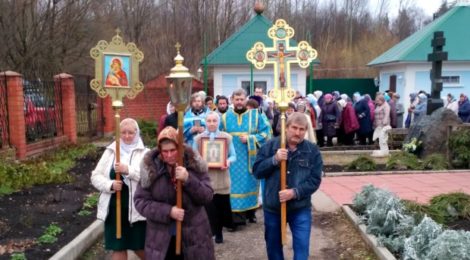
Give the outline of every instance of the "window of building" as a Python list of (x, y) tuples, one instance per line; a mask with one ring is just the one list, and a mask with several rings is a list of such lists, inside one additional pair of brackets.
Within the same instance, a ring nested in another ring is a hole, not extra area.
[(460, 83), (460, 76), (442, 76), (443, 84), (452, 85), (459, 85)]
[[(260, 87), (263, 89), (263, 93), (267, 94), (266, 93), (267, 83), (266, 81), (253, 81), (254, 85), (253, 90)], [(250, 90), (250, 81), (242, 81), (241, 83), (241, 87), (246, 91), (248, 96), (252, 95), (252, 94)]]

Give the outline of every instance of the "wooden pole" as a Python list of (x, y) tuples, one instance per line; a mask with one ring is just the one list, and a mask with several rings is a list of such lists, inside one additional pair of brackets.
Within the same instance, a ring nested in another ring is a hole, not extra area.
[[(115, 111), (115, 141), (116, 145), (115, 150), (116, 151), (115, 156), (115, 162), (118, 163), (120, 162), (120, 111), (120, 107), (113, 106), (113, 107)], [(121, 228), (121, 191), (116, 191), (116, 237), (117, 239), (121, 239), (122, 235)], [(115, 168), (115, 180), (120, 181), (121, 179), (120, 173)]]
[[(184, 111), (185, 107), (184, 105), (180, 105), (177, 107), (178, 117), (178, 160), (177, 162), (179, 166), (183, 166), (184, 147), (183, 130), (184, 132), (183, 125)], [(177, 220), (176, 225), (176, 255), (180, 255), (181, 253), (182, 228), (182, 222)], [(176, 200), (176, 204), (177, 208), (182, 208), (182, 184), (180, 180), (178, 180), (176, 190), (177, 188)]]
[[(281, 125), (281, 138), (280, 136), (281, 141), (280, 148), (285, 149), (286, 147), (286, 115), (285, 113), (287, 109), (287, 107), (283, 106), (280, 107)], [(286, 212), (286, 202), (282, 202), (281, 205), (281, 232), (282, 244), (285, 245), (287, 244), (286, 237), (286, 227), (287, 223)], [(286, 189), (287, 185), (286, 184), (286, 178), (287, 164), (286, 160), (282, 160), (280, 166), (280, 189), (281, 191)]]

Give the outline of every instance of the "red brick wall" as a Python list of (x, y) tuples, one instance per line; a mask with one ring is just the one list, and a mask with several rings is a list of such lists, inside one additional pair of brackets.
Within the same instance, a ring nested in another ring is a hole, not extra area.
[(24, 113), (23, 109), (24, 107), (24, 99), (23, 88), (22, 75), (18, 73), (10, 71), (8, 71), (4, 73), (3, 72), (1, 80), (5, 80), (2, 78), (6, 76), (8, 105), (9, 123), (10, 145), (16, 149), (16, 157), (19, 159), (24, 159), (26, 156), (26, 137), (25, 133), (26, 131)]
[(75, 103), (75, 87), (73, 77), (74, 76), (64, 73), (54, 76), (55, 84), (62, 87), (61, 89), (62, 105), (62, 115), (64, 135), (68, 137), (69, 141), (74, 144), (78, 143), (77, 142), (77, 135)]
[(16, 158), (21, 160), (28, 156), (37, 154), (66, 142), (76, 143), (77, 139), (76, 132), (75, 94), (73, 77), (67, 74), (60, 74), (54, 77), (58, 86), (62, 85), (62, 116), (64, 127), (64, 133), (58, 133), (58, 137), (52, 138), (31, 144), (27, 144), (26, 139), (26, 129), (24, 111), (24, 95), (22, 74), (10, 71), (1, 74), (0, 80), (4, 80), (5, 76), (8, 90), (8, 112), (10, 140), (10, 144), (16, 151)]

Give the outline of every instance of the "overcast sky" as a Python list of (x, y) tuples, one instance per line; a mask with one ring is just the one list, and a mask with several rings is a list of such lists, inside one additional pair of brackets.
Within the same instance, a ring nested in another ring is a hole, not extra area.
[[(415, 0), (411, 2), (414, 2), (416, 6), (422, 8), (426, 16), (431, 16), (432, 18), (433, 13), (436, 12), (441, 4), (442, 0)], [(389, 17), (396, 17), (398, 13), (398, 9), (400, 0), (390, 0), (389, 13)], [(372, 14), (376, 14), (378, 12), (377, 7), (377, 6), (380, 1), (378, 0), (369, 0), (369, 4), (370, 8)], [(447, 1), (450, 2), (452, 1)]]

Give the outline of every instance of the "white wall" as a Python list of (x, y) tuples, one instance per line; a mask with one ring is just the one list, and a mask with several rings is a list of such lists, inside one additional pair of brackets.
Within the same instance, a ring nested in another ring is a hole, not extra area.
[[(214, 95), (221, 95), (230, 96), (234, 90), (240, 88), (242, 81), (251, 81), (250, 68), (248, 65), (243, 66), (239, 65), (235, 66), (223, 65), (225, 66), (214, 66)], [(304, 96), (306, 91), (306, 69), (303, 69), (295, 65), (291, 66), (291, 87), (295, 90), (299, 90)], [(268, 65), (262, 70), (253, 69), (253, 81), (267, 81), (267, 91), (272, 89), (274, 85), (273, 67)]]

